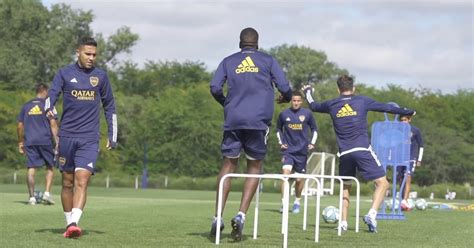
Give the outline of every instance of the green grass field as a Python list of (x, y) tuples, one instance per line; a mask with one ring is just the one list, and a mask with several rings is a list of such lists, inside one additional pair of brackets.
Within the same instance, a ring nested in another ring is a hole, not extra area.
[[(65, 224), (57, 186), (53, 190), (57, 204), (53, 206), (38, 205), (34, 206), (25, 205), (27, 198), (26, 185), (0, 185), (0, 247), (216, 247), (213, 239), (209, 238), (210, 222), (214, 207), (214, 192), (205, 191), (149, 190), (90, 188), (88, 200), (80, 225), (83, 230), (83, 236), (76, 240), (62, 238)], [(354, 208), (351, 208), (350, 229), (339, 238), (333, 224), (321, 223), (319, 244), (314, 244), (314, 201), (311, 200), (308, 231), (302, 231), (302, 214), (290, 214), (288, 247), (313, 247), (317, 246), (332, 247), (422, 247), (471, 247), (474, 242), (474, 212), (437, 210), (415, 211), (406, 213), (407, 221), (379, 221), (379, 233), (374, 234), (367, 232), (367, 226), (360, 220), (360, 233), (354, 233)], [(255, 247), (278, 247), (282, 245), (281, 224), (281, 215), (278, 211), (280, 204), (280, 195), (272, 193), (262, 193), (260, 201), (260, 209), (259, 236), (257, 240), (252, 240), (253, 224), (253, 204), (249, 211), (244, 230), (244, 240), (238, 244), (230, 241), (230, 220), (239, 208), (240, 193), (231, 193), (224, 217), (226, 227), (223, 233), (220, 247), (240, 246)], [(337, 199), (333, 196), (322, 197), (322, 207), (337, 204)], [(369, 198), (363, 198), (361, 205), (361, 215), (365, 214), (369, 206)]]

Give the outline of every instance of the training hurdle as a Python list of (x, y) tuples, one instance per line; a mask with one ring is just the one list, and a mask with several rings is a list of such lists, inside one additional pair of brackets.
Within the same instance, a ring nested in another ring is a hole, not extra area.
[[(319, 222), (320, 202), (320, 198), (322, 190), (322, 186), (320, 182), (314, 175), (298, 174), (282, 175), (284, 174), (266, 174), (269, 175), (273, 175), (282, 176), (288, 179), (293, 179), (300, 178), (305, 179), (305, 188), (310, 180), (314, 180), (318, 187), (318, 191), (316, 197), (316, 215), (315, 242), (319, 242)], [(288, 228), (289, 206), (289, 186), (288, 188), (288, 194), (284, 194), (284, 201), (282, 219), (282, 234), (288, 236)], [(258, 222), (258, 213), (259, 195), (259, 191), (257, 191), (255, 214), (254, 223), (255, 221), (254, 230), (254, 239), (258, 238), (257, 237), (257, 230), (256, 226)], [(305, 198), (305, 203), (304, 210), (305, 214), (304, 221), (304, 230), (306, 230), (305, 224), (306, 226), (307, 199), (307, 195)], [(287, 206), (286, 211), (288, 212), (285, 212), (285, 206)]]
[[(281, 174), (244, 174), (230, 173), (223, 176), (219, 182), (217, 215), (216, 219), (217, 225), (220, 225), (222, 216), (222, 203), (223, 185), (226, 179), (231, 178), (247, 178), (270, 179), (278, 179), (283, 181), (284, 185), (284, 199), (289, 199), (289, 187), (288, 178)], [(288, 220), (289, 208), (288, 204), (283, 204), (283, 220)], [(216, 228), (216, 235), (215, 244), (218, 245), (220, 241), (220, 228)], [(287, 246), (288, 236), (286, 231), (283, 235), (283, 247), (286, 248)], [(256, 239), (256, 230), (257, 226), (254, 222), (254, 239)], [(257, 195), (259, 190), (257, 186)], [(258, 212), (258, 203), (256, 206)], [(282, 226), (284, 222), (283, 221)]]
[[(288, 179), (292, 178), (294, 179), (298, 178), (305, 179), (305, 184), (306, 190), (309, 180), (315, 180), (318, 186), (318, 192), (316, 196), (316, 212), (315, 235), (315, 242), (319, 242), (319, 223), (320, 207), (321, 185), (319, 179), (325, 178), (326, 179), (335, 179), (340, 182), (339, 207), (340, 211), (339, 215), (339, 219), (342, 219), (343, 189), (343, 179), (346, 179), (355, 181), (357, 186), (356, 201), (356, 216), (355, 231), (359, 232), (360, 186), (359, 182), (355, 177), (337, 176), (328, 176), (300, 174), (282, 175), (284, 174), (240, 174), (230, 173), (222, 177), (219, 183), (218, 195), (217, 224), (221, 221), (223, 185), (224, 181), (228, 178), (243, 178), (276, 179), (282, 180), (284, 184), (282, 223), (283, 247), (286, 248), (288, 241), (288, 229), (289, 207), (289, 184)], [(255, 209), (254, 225), (253, 238), (257, 240), (259, 200), (259, 189), (257, 188), (256, 204)], [(305, 196), (303, 230), (306, 230), (307, 208), (307, 193)], [(220, 229), (217, 227), (215, 244), (218, 245), (220, 241)], [(339, 221), (338, 228), (338, 236), (340, 236), (342, 229)]]
[[(285, 175), (285, 177), (295, 179), (300, 178), (305, 179), (305, 190), (307, 190), (308, 180), (312, 179), (316, 181), (319, 189), (317, 195), (316, 217), (315, 236), (315, 242), (319, 242), (319, 217), (320, 213), (319, 198), (322, 194), (322, 186), (320, 181), (314, 179), (325, 179), (338, 180), (340, 184), (339, 201), (339, 220), (343, 219), (342, 218), (343, 192), (343, 179), (355, 181), (356, 185), (356, 211), (355, 232), (359, 232), (360, 202), (360, 184), (357, 178), (348, 176), (327, 176), (321, 175), (299, 174), (292, 174), (290, 175)], [(303, 230), (306, 230), (307, 222), (307, 210), (308, 194), (305, 194), (304, 203)], [(338, 236), (341, 236), (342, 232), (340, 222), (338, 222)], [(289, 194), (288, 199), (284, 198), (286, 204), (288, 200), (288, 206), (289, 204)], [(289, 221), (286, 220), (286, 227)]]

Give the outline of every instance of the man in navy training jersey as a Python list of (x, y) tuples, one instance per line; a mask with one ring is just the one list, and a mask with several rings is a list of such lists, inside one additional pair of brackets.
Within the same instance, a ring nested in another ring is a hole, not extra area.
[[(368, 131), (367, 115), (368, 111), (386, 112), (395, 114), (414, 115), (415, 111), (396, 107), (392, 105), (378, 102), (370, 98), (358, 95), (354, 95), (355, 89), (352, 78), (346, 75), (338, 78), (337, 83), (340, 96), (334, 99), (320, 103), (314, 101), (312, 97), (312, 87), (309, 85), (304, 86), (303, 90), (312, 111), (330, 114), (332, 119), (339, 151), (337, 154), (340, 160), (339, 169), (340, 176), (356, 176), (356, 168), (364, 179), (370, 181), (374, 180), (376, 188), (373, 195), (372, 205), (367, 215), (364, 216), (364, 221), (368, 226), (370, 232), (377, 232), (377, 224), (376, 220), (377, 210), (384, 198), (384, 195), (389, 186), (384, 170), (377, 158), (370, 145)], [(345, 180), (343, 188), (343, 204), (341, 226), (342, 230), (347, 230), (347, 215), (349, 204), (349, 195), (351, 187), (351, 180)]]
[(410, 207), (407, 201), (409, 197), (412, 176), (417, 166), (421, 166), (421, 163), (423, 155), (423, 140), (419, 129), (410, 123), (412, 118), (408, 115), (403, 115), (399, 118), (402, 122), (410, 124), (411, 130), (411, 134), (410, 157), (410, 168), (406, 170), (406, 167), (401, 166), (397, 169), (400, 170), (397, 172), (400, 177), (403, 178), (403, 175), (406, 175), (406, 180), (404, 189), (400, 190), (403, 194), (403, 199), (401, 203), (401, 208), (405, 211), (410, 210)]
[(54, 106), (60, 94), (63, 93), (63, 110), (59, 135), (59, 162), (62, 175), (62, 187), (61, 198), (67, 225), (64, 237), (69, 238), (76, 238), (80, 236), (82, 231), (78, 225), (86, 202), (88, 182), (95, 169), (99, 150), (100, 127), (99, 123), (101, 104), (104, 109), (108, 130), (107, 150), (115, 148), (117, 140), (117, 120), (114, 99), (111, 86), (106, 72), (94, 66), (97, 53), (97, 42), (91, 38), (84, 38), (80, 43), (76, 51), (78, 57), (77, 62), (60, 69), (54, 77), (51, 88), (48, 93), (49, 97), (46, 102), (44, 109), (48, 110)]
[[(241, 150), (245, 152), (247, 163), (247, 174), (260, 174), (262, 170), (262, 163), (267, 151), (267, 139), (274, 109), (274, 84), (282, 94), (279, 100), (288, 102), (291, 98), (291, 89), (281, 68), (273, 57), (258, 50), (258, 32), (252, 28), (244, 28), (240, 34), (240, 51), (225, 58), (219, 65), (210, 84), (211, 95), (224, 107), (224, 129), (221, 147), (223, 157), (223, 164), (217, 179), (215, 214), (217, 215), (218, 187), (220, 179), (225, 175), (236, 171)], [(244, 185), (239, 212), (231, 221), (232, 228), (231, 237), (238, 242), (242, 239), (242, 231), (247, 210), (260, 180), (247, 178)], [(231, 187), (231, 179), (225, 181), (223, 195), (223, 205), (224, 207)], [(211, 235), (215, 235), (217, 224), (221, 231), (224, 227), (224, 222), (216, 223), (216, 217), (214, 216), (211, 229)], [(224, 94), (223, 89), (227, 81), (227, 94)]]
[(52, 142), (54, 138), (55, 146), (57, 146), (57, 142), (58, 128), (55, 114), (48, 118), (44, 109), (45, 101), (48, 91), (48, 85), (40, 83), (35, 86), (36, 97), (24, 104), (17, 118), (18, 149), (20, 153), (26, 155), (27, 159), (27, 183), (29, 195), (28, 205), (36, 205), (36, 200), (34, 196), (35, 182), (35, 175), (36, 169), (46, 165), (46, 185), (42, 200), (43, 204), (55, 204), (51, 194), (51, 187), (53, 178), (54, 150)]
[[(281, 112), (277, 121), (277, 136), (280, 146), (282, 154), (282, 174), (288, 175), (292, 173), (306, 174), (306, 167), (308, 151), (314, 148), (317, 138), (317, 126), (311, 111), (305, 108), (301, 108), (302, 104), (302, 94), (298, 91), (293, 91), (291, 102), (291, 107)], [(295, 199), (292, 210), (293, 213), (299, 213), (300, 209), (301, 194), (304, 186), (304, 181), (300, 179), (295, 179)], [(282, 196), (284, 191), (284, 186), (282, 183), (281, 188)], [(311, 140), (309, 140), (309, 133), (313, 134)], [(283, 208), (281, 208), (279, 212), (283, 212)]]

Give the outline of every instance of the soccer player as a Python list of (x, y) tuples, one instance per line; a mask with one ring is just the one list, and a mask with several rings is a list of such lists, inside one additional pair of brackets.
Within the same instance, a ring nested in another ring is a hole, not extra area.
[[(225, 58), (219, 65), (210, 84), (211, 95), (224, 107), (224, 129), (221, 147), (223, 157), (223, 164), (217, 179), (217, 188), (222, 177), (227, 174), (235, 172), (242, 149), (245, 153), (247, 160), (247, 174), (260, 174), (262, 170), (262, 161), (266, 154), (267, 139), (274, 109), (274, 84), (282, 94), (279, 100), (288, 102), (291, 98), (291, 89), (281, 68), (273, 57), (258, 50), (258, 32), (252, 28), (244, 28), (240, 34), (240, 51)], [(231, 221), (232, 227), (231, 237), (237, 241), (241, 240), (246, 213), (258, 185), (258, 179), (247, 178), (244, 185), (239, 212)], [(231, 182), (230, 178), (224, 183), (223, 200), (224, 207), (230, 190)], [(221, 231), (224, 227), (224, 222), (216, 223), (216, 217), (214, 216), (211, 229), (211, 235), (215, 235), (217, 226), (219, 223)], [(226, 81), (228, 85), (227, 95), (222, 91)], [(217, 216), (218, 193), (216, 188), (216, 209), (215, 213)]]
[(52, 142), (53, 138), (57, 147), (57, 141), (58, 129), (55, 113), (49, 119), (44, 110), (45, 100), (47, 96), (48, 88), (46, 84), (40, 83), (35, 86), (36, 97), (24, 104), (17, 118), (18, 149), (20, 153), (26, 155), (27, 159), (27, 182), (29, 197), (28, 205), (36, 205), (36, 200), (34, 196), (35, 180), (35, 176), (36, 168), (39, 168), (46, 164), (46, 185), (42, 200), (43, 204), (55, 204), (51, 194), (51, 188), (54, 172), (53, 173), (54, 157), (54, 150)]
[(420, 167), (423, 155), (423, 140), (419, 129), (410, 123), (412, 118), (408, 115), (403, 115), (399, 118), (402, 122), (410, 124), (411, 129), (410, 162), (410, 168), (406, 170), (406, 167), (400, 166), (398, 170), (398, 174), (402, 179), (404, 174), (406, 175), (406, 181), (404, 189), (402, 190), (403, 194), (403, 199), (401, 203), (401, 208), (405, 211), (410, 210), (410, 208), (407, 201), (409, 196), (411, 184), (412, 175), (415, 171), (415, 167)]
[[(352, 78), (346, 75), (338, 78), (337, 83), (340, 96), (334, 99), (320, 103), (316, 102), (312, 97), (312, 88), (309, 84), (303, 87), (304, 93), (312, 111), (330, 114), (332, 119), (339, 151), (337, 154), (340, 160), (339, 169), (340, 176), (356, 176), (356, 168), (364, 179), (370, 181), (374, 180), (376, 188), (373, 195), (372, 204), (368, 214), (364, 216), (364, 221), (368, 226), (370, 232), (377, 232), (377, 224), (376, 220), (377, 210), (384, 198), (384, 195), (389, 186), (388, 182), (385, 175), (385, 171), (378, 160), (370, 145), (368, 130), (367, 115), (368, 111), (386, 112), (395, 114), (410, 115), (416, 114), (413, 110), (399, 108), (392, 105), (378, 102), (370, 98), (358, 95), (354, 95), (355, 89)], [(341, 226), (342, 230), (347, 230), (347, 215), (349, 204), (349, 197), (351, 186), (351, 181), (346, 180), (343, 186), (343, 204)]]
[(82, 232), (78, 225), (86, 202), (88, 182), (94, 171), (99, 150), (100, 114), (101, 103), (104, 110), (108, 129), (107, 150), (115, 148), (117, 143), (117, 119), (111, 85), (106, 72), (94, 66), (97, 53), (97, 42), (91, 38), (84, 38), (76, 50), (77, 62), (60, 69), (53, 79), (52, 86), (48, 93), (49, 97), (46, 101), (45, 107), (46, 111), (54, 106), (60, 94), (63, 93), (63, 110), (59, 135), (59, 162), (62, 175), (62, 187), (61, 198), (67, 225), (66, 230), (63, 236), (67, 238), (78, 238)]
[[(302, 94), (298, 91), (293, 91), (291, 102), (291, 107), (281, 112), (277, 121), (277, 136), (280, 146), (282, 154), (282, 174), (288, 175), (293, 172), (302, 174), (306, 173), (306, 167), (308, 151), (314, 148), (317, 138), (317, 126), (311, 111), (305, 108), (301, 108), (302, 104)], [(299, 213), (300, 207), (301, 194), (304, 186), (303, 180), (299, 179), (295, 179), (295, 199), (292, 211), (294, 213)], [(284, 184), (282, 184), (281, 188), (282, 196), (284, 191)], [(310, 132), (311, 131), (312, 135), (311, 142), (308, 137)], [(279, 212), (283, 212), (283, 208), (281, 208)]]

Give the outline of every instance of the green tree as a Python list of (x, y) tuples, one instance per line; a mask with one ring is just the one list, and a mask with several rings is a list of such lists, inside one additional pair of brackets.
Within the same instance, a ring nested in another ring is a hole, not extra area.
[[(93, 15), (91, 11), (76, 10), (65, 4), (54, 4), (49, 11), (39, 0), (6, 0), (0, 2), (0, 19), (2, 23), (0, 27), (0, 36), (3, 40), (0, 44), (0, 82), (5, 90), (22, 89), (31, 89), (36, 82), (50, 82), (58, 69), (74, 61), (75, 50), (80, 39), (87, 36), (95, 36), (89, 25), (93, 20)], [(122, 27), (105, 40), (100, 33), (95, 35), (99, 43), (99, 58), (98, 65), (104, 67), (108, 61), (113, 65), (117, 63), (115, 56), (120, 53), (129, 52), (130, 47), (134, 45), (139, 37), (131, 32), (128, 27)]]
[(317, 51), (311, 48), (303, 46), (291, 45), (284, 44), (280, 46), (275, 47), (268, 50), (268, 53), (275, 57), (282, 68), (285, 72), (289, 81), (295, 89), (300, 89), (303, 84), (309, 83), (313, 84), (325, 82), (331, 80), (335, 80), (339, 75), (348, 74), (347, 70), (339, 68), (336, 64), (329, 62), (324, 52)]
[(209, 82), (211, 77), (210, 73), (206, 71), (206, 68), (204, 64), (200, 62), (194, 62), (188, 61), (181, 63), (174, 61), (159, 61), (157, 62), (149, 61), (145, 64), (143, 69), (140, 69), (136, 63), (127, 62), (119, 66), (117, 70), (117, 85), (119, 90), (131, 94), (137, 94), (145, 97), (158, 96), (160, 92), (169, 87), (188, 87), (201, 82)]

